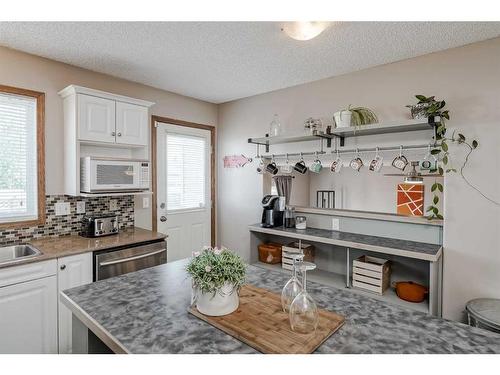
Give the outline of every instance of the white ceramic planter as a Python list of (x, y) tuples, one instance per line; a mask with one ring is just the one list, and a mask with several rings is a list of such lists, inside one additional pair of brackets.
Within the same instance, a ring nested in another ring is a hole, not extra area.
[(218, 316), (227, 315), (235, 311), (239, 305), (239, 300), (238, 291), (231, 285), (226, 283), (221, 289), (221, 290), (215, 293), (203, 293), (198, 290), (196, 297), (196, 306), (199, 312), (205, 315), (212, 316)]
[(334, 117), (337, 128), (341, 128), (348, 127), (352, 124), (351, 123), (352, 112), (347, 110), (343, 110), (345, 111), (339, 111), (334, 113)]

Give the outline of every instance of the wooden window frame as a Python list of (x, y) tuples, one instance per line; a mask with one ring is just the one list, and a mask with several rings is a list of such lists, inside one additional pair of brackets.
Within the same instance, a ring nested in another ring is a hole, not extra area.
[(26, 89), (2, 85), (0, 85), (0, 92), (35, 98), (36, 99), (37, 119), (36, 141), (37, 145), (37, 176), (38, 174), (37, 184), (38, 218), (34, 220), (30, 220), (6, 222), (0, 223), (0, 229), (8, 229), (12, 228), (36, 226), (45, 224), (46, 217), (45, 208), (45, 93)]
[(151, 147), (152, 183), (153, 188), (152, 197), (152, 230), (157, 232), (157, 139), (156, 124), (157, 122), (181, 126), (206, 130), (210, 131), (211, 143), (211, 147), (212, 147), (210, 160), (211, 178), (210, 184), (211, 188), (211, 245), (215, 247), (216, 239), (216, 157), (216, 148), (215, 144), (216, 140), (216, 129), (214, 126), (201, 124), (175, 119), (153, 115), (151, 117)]

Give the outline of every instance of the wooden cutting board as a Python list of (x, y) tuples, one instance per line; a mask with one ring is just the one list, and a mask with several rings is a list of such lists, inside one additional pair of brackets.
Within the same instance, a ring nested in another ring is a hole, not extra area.
[(301, 334), (291, 330), (288, 314), (284, 313), (281, 306), (281, 297), (273, 292), (247, 284), (240, 289), (240, 305), (236, 311), (226, 316), (214, 317), (203, 315), (193, 306), (189, 309), (190, 313), (263, 353), (280, 354), (306, 354), (314, 352), (319, 346), (344, 324), (345, 318), (333, 312), (319, 309), (319, 324), (315, 332), (308, 334)]

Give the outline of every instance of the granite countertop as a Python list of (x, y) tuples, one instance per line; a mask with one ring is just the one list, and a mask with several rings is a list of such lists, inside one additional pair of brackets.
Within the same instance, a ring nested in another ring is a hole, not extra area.
[[(70, 310), (100, 338), (112, 343), (112, 350), (123, 353), (256, 353), (254, 349), (188, 313), (187, 309), (190, 303), (191, 291), (190, 281), (185, 271), (187, 260), (181, 260), (71, 289), (62, 292), (61, 299)], [(500, 353), (500, 335), (491, 332), (393, 305), (347, 291), (310, 282), (307, 289), (319, 306), (346, 316), (346, 324), (317, 349), (316, 353)], [(279, 272), (266, 270), (248, 265), (247, 282), (279, 293), (289, 277)]]
[(41, 251), (42, 255), (17, 261), (13, 263), (0, 264), (0, 268), (10, 267), (57, 258), (73, 255), (118, 247), (152, 241), (157, 241), (166, 238), (164, 234), (136, 227), (122, 230), (119, 234), (95, 238), (88, 238), (77, 235), (73, 235), (57, 237), (49, 237), (30, 241), (29, 243)]
[(271, 234), (312, 241), (326, 243), (388, 254), (399, 255), (412, 258), (430, 261), (437, 261), (441, 255), (443, 246), (434, 244), (399, 239), (346, 232), (313, 228), (309, 228), (302, 230), (294, 228), (277, 227), (271, 228), (264, 228), (259, 224), (254, 224), (249, 226), (249, 231)]

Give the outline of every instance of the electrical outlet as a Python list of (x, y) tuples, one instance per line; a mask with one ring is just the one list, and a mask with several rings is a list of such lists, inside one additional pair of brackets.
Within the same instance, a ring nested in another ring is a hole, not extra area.
[(142, 208), (149, 208), (150, 204), (149, 203), (149, 197), (143, 197), (142, 202)]
[(115, 199), (110, 199), (109, 202), (109, 209), (112, 211), (116, 211), (118, 209), (117, 200)]
[(68, 202), (59, 202), (55, 204), (55, 214), (56, 216), (69, 215), (70, 213), (70, 203)]
[(332, 230), (337, 230), (338, 232), (340, 225), (340, 220), (336, 218), (332, 218)]
[(80, 201), (76, 202), (76, 213), (78, 214), (85, 213), (85, 201)]

